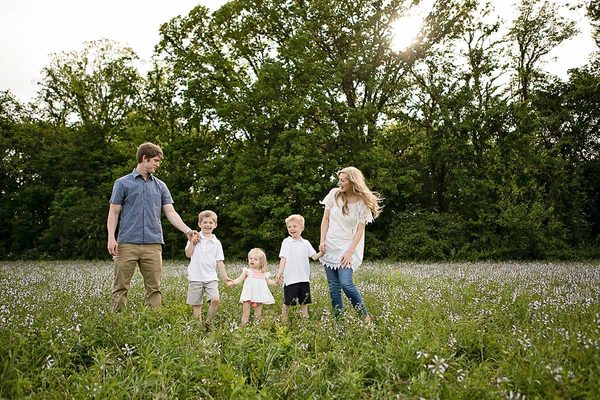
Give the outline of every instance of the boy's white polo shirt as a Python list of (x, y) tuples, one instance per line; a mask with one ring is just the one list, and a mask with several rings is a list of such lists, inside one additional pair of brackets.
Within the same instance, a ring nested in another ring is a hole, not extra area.
[(194, 247), (190, 263), (188, 267), (188, 280), (193, 281), (206, 282), (218, 280), (217, 270), (216, 266), (218, 261), (224, 261), (224, 256), (221, 243), (214, 234), (213, 234), (211, 239), (207, 239), (204, 234), (200, 231), (200, 241)]
[(302, 238), (295, 240), (290, 236), (283, 240), (279, 256), (281, 258), (285, 258), (286, 262), (283, 276), (285, 285), (288, 285), (300, 282), (309, 282), (310, 272), (309, 261), (309, 257), (313, 256), (316, 252), (308, 240)]

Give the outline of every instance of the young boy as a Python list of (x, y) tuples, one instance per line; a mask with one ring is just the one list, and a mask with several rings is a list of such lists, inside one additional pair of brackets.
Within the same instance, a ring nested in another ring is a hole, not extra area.
[(310, 276), (309, 257), (316, 261), (322, 256), (323, 252), (317, 253), (309, 242), (301, 237), (304, 227), (305, 219), (300, 215), (294, 214), (285, 219), (288, 232), (290, 236), (283, 240), (280, 252), (280, 262), (278, 270), (276, 274), (276, 280), (279, 285), (283, 274), (284, 290), (284, 303), (282, 307), (282, 321), (286, 322), (288, 318), (289, 307), (293, 305), (300, 305), (300, 312), (304, 318), (308, 318), (308, 309), (307, 305), (311, 303), (309, 274)]
[(220, 300), (218, 288), (218, 283), (217, 268), (221, 276), (227, 282), (231, 280), (228, 276), (225, 268), (223, 251), (221, 243), (212, 232), (217, 226), (217, 216), (215, 212), (206, 210), (199, 213), (198, 218), (198, 225), (201, 230), (197, 242), (188, 240), (185, 249), (186, 256), (191, 259), (188, 269), (188, 277), (189, 283), (186, 303), (192, 305), (193, 316), (202, 324), (202, 315), (203, 293), (205, 291), (207, 300), (210, 304), (206, 319), (205, 329), (208, 330), (217, 310)]

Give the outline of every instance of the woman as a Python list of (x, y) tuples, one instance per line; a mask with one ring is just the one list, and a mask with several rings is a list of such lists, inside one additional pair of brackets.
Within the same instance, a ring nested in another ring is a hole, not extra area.
[(382, 199), (378, 193), (372, 191), (367, 187), (362, 172), (354, 167), (348, 167), (340, 170), (337, 174), (339, 180), (338, 187), (331, 190), (321, 203), (325, 206), (321, 227), (321, 232), (319, 250), (325, 252), (320, 261), (324, 266), (328, 282), (332, 304), (336, 317), (341, 313), (343, 306), (341, 291), (348, 297), (354, 308), (360, 309), (366, 321), (370, 321), (370, 317), (361, 295), (353, 283), (353, 271), (361, 265), (364, 252), (365, 225), (373, 221), (380, 213)]

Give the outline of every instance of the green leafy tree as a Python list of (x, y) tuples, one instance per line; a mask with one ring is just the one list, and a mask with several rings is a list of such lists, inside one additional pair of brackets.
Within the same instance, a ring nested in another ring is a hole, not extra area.
[[(424, 56), (433, 45), (454, 31), (458, 20), (468, 9), (468, 2), (437, 2), (429, 18), (429, 26), (412, 50), (399, 54), (390, 49), (390, 23), (406, 9), (406, 2), (355, 2), (329, 1), (297, 2), (244, 0), (229, 2), (212, 15), (204, 7), (197, 7), (185, 17), (177, 18), (162, 26), (160, 49), (165, 61), (170, 64), (181, 91), (183, 116), (189, 129), (201, 131), (201, 125), (214, 128), (217, 138), (206, 176), (201, 180), (204, 190), (198, 188), (195, 192), (216, 196), (231, 218), (232, 237), (238, 254), (253, 244), (273, 248), (273, 239), (282, 237), (284, 217), (293, 211), (307, 214), (307, 226), (318, 226), (321, 210), (318, 202), (333, 184), (332, 174), (343, 165), (354, 164), (372, 177), (375, 141), (388, 105), (406, 98), (405, 75), (409, 66)], [(316, 240), (318, 232), (312, 232), (312, 239)]]
[[(600, 146), (599, 122), (597, 117), (598, 103), (597, 94), (600, 87), (598, 62), (592, 62), (589, 66), (571, 70), (568, 83), (559, 81), (548, 85), (535, 94), (533, 105), (539, 115), (539, 139), (536, 148), (542, 162), (539, 169), (544, 191), (555, 210), (557, 219), (567, 228), (570, 246), (589, 240), (590, 233), (598, 235), (598, 221), (595, 217), (598, 213), (598, 185), (590, 173), (597, 169)], [(593, 228), (590, 232), (590, 222)]]
[[(350, 164), (364, 171), (370, 186), (385, 196), (384, 213), (367, 232), (369, 257), (446, 259), (571, 257), (573, 249), (597, 245), (600, 231), (598, 107), (598, 60), (570, 72), (568, 83), (544, 73), (541, 67), (553, 48), (574, 34), (574, 25), (559, 12), (565, 7), (546, 0), (521, 0), (518, 16), (505, 39), (487, 4), (469, 0), (435, 1), (420, 34), (408, 49), (393, 51), (391, 24), (417, 2), (403, 0), (367, 1), (334, 1), (232, 0), (213, 13), (201, 6), (162, 25), (153, 68), (144, 79), (137, 74), (135, 53), (107, 40), (86, 43), (84, 50), (55, 55), (43, 71), (39, 95), (34, 104), (23, 106), (8, 92), (0, 93), (0, 120), (2, 159), (0, 166), (1, 252), (5, 258), (28, 257), (84, 258), (105, 257), (105, 219), (113, 180), (133, 170), (137, 144), (148, 139), (162, 146), (166, 157), (157, 175), (171, 188), (177, 210), (188, 224), (194, 225), (199, 211), (211, 208), (219, 214), (218, 235), (225, 245), (228, 258), (244, 257), (250, 247), (261, 246), (272, 256), (286, 234), (283, 218), (294, 212), (306, 216), (305, 237), (317, 244), (322, 208), (319, 202), (336, 182), (335, 171)], [(165, 257), (181, 257), (184, 241), (177, 231), (165, 228)], [(588, 3), (588, 15), (597, 26), (598, 8), (595, 0)], [(512, 87), (501, 81), (514, 72)]]
[(58, 142), (61, 132), (36, 124), (18, 123), (3, 131), (3, 149), (4, 155), (2, 165), (3, 191), (0, 198), (2, 202), (2, 211), (4, 219), (3, 229), (7, 235), (2, 237), (10, 240), (6, 242), (5, 256), (9, 258), (22, 256), (33, 257), (40, 256), (41, 237), (48, 224), (48, 210), (53, 197), (54, 191), (61, 182), (60, 173), (55, 167), (54, 161), (59, 157), (52, 150), (53, 145)]
[(494, 200), (494, 183), (489, 173), (497, 158), (496, 140), (506, 128), (507, 105), (499, 78), (502, 73), (503, 42), (498, 33), (499, 23), (483, 24), (490, 12), (490, 8), (484, 8), (465, 19), (460, 34), (433, 49), (423, 61), (418, 63), (410, 70), (414, 86), (413, 94), (414, 99), (397, 118), (406, 119), (414, 127), (411, 134), (415, 137), (420, 137), (421, 176), (425, 196), (420, 203), (422, 207), (439, 212), (458, 212), (471, 219), (479, 219), (478, 213)]
[[(8, 152), (15, 164), (11, 166), (11, 172), (22, 176), (11, 199), (18, 205), (13, 207), (8, 220), (12, 227), (13, 245), (17, 254), (25, 249), (35, 249), (29, 255), (44, 254), (55, 257), (100, 257), (98, 249), (83, 245), (83, 237), (93, 243), (105, 242), (105, 219), (110, 186), (115, 177), (114, 169), (119, 171), (125, 160), (125, 149), (129, 160), (134, 150), (129, 150), (128, 132), (136, 130), (129, 124), (138, 92), (139, 78), (134, 67), (135, 57), (131, 50), (118, 48), (115, 43), (108, 41), (89, 42), (82, 52), (73, 52), (55, 56), (44, 70), (40, 90), (32, 113), (37, 119), (18, 124), (12, 131)], [(72, 244), (73, 248), (67, 249), (59, 243)], [(67, 201), (75, 201), (70, 207)]]
[(125, 124), (127, 118), (139, 98), (140, 78), (135, 67), (138, 58), (131, 48), (120, 47), (116, 42), (105, 39), (86, 43), (83, 50), (56, 54), (52, 58), (50, 64), (43, 69), (38, 99), (46, 119), (58, 125), (69, 126), (82, 124), (106, 127), (107, 140), (112, 139)]
[(600, 47), (600, 0), (590, 0), (588, 4), (588, 15), (590, 18), (593, 29), (593, 36), (595, 40), (597, 47)]
[(10, 222), (17, 206), (15, 199), (21, 184), (26, 177), (24, 170), (25, 164), (21, 154), (14, 146), (14, 138), (19, 128), (19, 124), (22, 120), (23, 107), (10, 91), (1, 91), (0, 96), (0, 150), (2, 155), (0, 158), (0, 188), (0, 216), (4, 222), (0, 227), (0, 253), (5, 254), (10, 254), (13, 250), (14, 243), (13, 232), (13, 228)]
[(547, 55), (562, 42), (574, 36), (577, 32), (575, 22), (563, 16), (563, 9), (568, 8), (568, 4), (559, 5), (555, 2), (550, 0), (519, 0), (519, 15), (515, 20), (509, 34), (515, 45), (512, 57), (516, 74), (516, 91), (519, 99), (523, 101), (528, 100), (530, 92), (535, 85), (545, 75), (540, 71), (541, 64)]

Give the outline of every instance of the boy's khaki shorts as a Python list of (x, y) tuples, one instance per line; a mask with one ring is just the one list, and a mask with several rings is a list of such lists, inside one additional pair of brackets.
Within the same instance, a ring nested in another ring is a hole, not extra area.
[(187, 298), (186, 303), (190, 305), (203, 305), (203, 293), (206, 293), (207, 302), (214, 298), (219, 299), (218, 281), (210, 281), (206, 282), (194, 281), (190, 281), (188, 287)]

